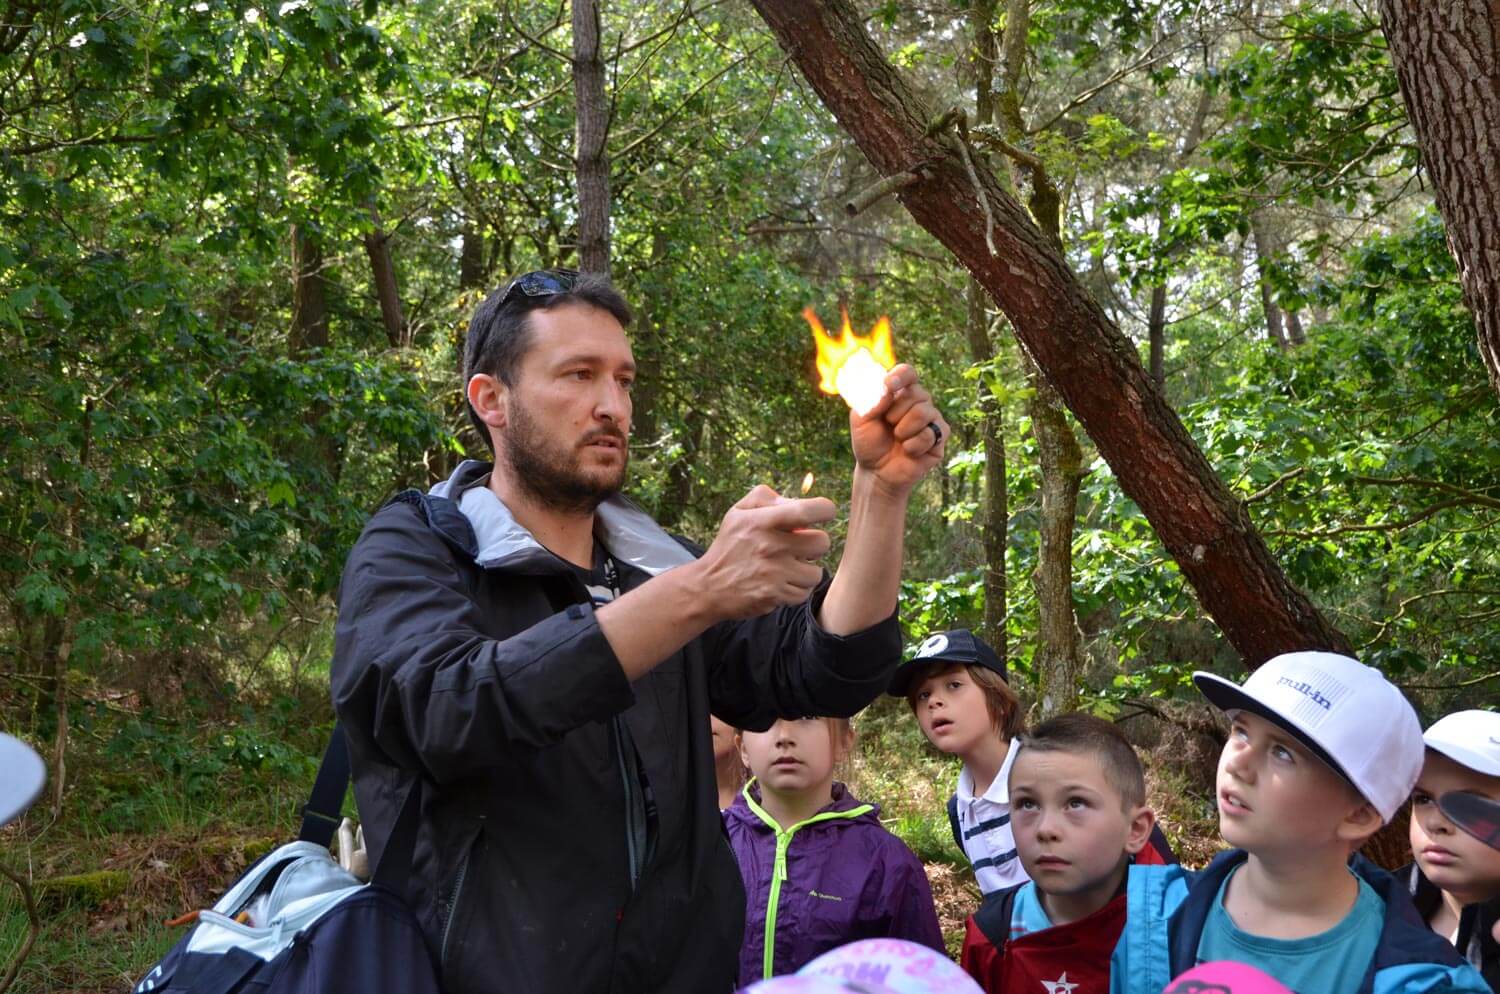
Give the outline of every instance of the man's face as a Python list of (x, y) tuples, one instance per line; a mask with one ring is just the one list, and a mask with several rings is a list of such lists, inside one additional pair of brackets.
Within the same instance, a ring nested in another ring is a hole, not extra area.
[(530, 346), (517, 366), (515, 381), (505, 394), (506, 424), (497, 431), (497, 457), (506, 461), (514, 481), (541, 504), (568, 511), (589, 511), (622, 488), (626, 477), (635, 364), (625, 330), (609, 312), (588, 306), (568, 305), (530, 313)]
[(1456, 827), (1439, 809), (1437, 798), (1450, 791), (1463, 791), (1493, 800), (1500, 800), (1500, 778), (1487, 776), (1470, 769), (1429, 748), (1413, 794), (1410, 827), (1410, 841), (1414, 856), (1424, 875), (1436, 886), (1459, 896), (1467, 903), (1486, 901), (1500, 893), (1500, 853)]
[(914, 711), (922, 732), (939, 750), (952, 755), (966, 755), (997, 734), (990, 716), (983, 689), (975, 683), (964, 664), (953, 664), (946, 666), (937, 666), (918, 684), (914, 697)]
[(1018, 855), (1029, 876), (1043, 893), (1108, 900), (1118, 883), (1117, 874), (1129, 851), (1138, 851), (1140, 844), (1133, 831), (1133, 811), (1127, 811), (1119, 793), (1107, 780), (1096, 757), (1087, 753), (1022, 748), (1013, 764), (1009, 784), (1012, 823)]
[(1253, 713), (1230, 711), (1231, 729), (1218, 766), (1217, 789), (1221, 836), (1231, 845), (1261, 855), (1292, 853), (1335, 843), (1344, 820), (1365, 803), (1349, 784), (1282, 727)]

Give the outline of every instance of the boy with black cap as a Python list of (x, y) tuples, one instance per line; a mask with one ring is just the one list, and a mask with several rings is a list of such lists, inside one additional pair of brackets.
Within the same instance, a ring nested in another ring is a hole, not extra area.
[(1423, 744), (1417, 716), (1399, 690), (1377, 671), (1346, 656), (1325, 652), (1296, 652), (1269, 659), (1241, 685), (1201, 671), (1192, 678), (1202, 693), (1231, 719), (1230, 735), (1220, 758), (1216, 783), (1221, 833), (1233, 847), (1195, 875), (1171, 867), (1156, 871), (1159, 888), (1141, 890), (1154, 907), (1132, 904), (1128, 910), (1129, 990), (1155, 994), (1168, 979), (1202, 962), (1232, 959), (1261, 969), (1298, 994), (1379, 994), (1489, 991), (1480, 976), (1457, 956), (1452, 947), (1421, 924), (1403, 885), (1354, 852), (1395, 814), (1411, 791), (1422, 765)]
[(1028, 880), (1017, 855), (1010, 820), (1007, 783), (1023, 726), (1023, 717), (1017, 696), (1007, 682), (1005, 664), (988, 644), (965, 628), (932, 634), (920, 645), (914, 658), (896, 669), (888, 693), (907, 700), (925, 737), (940, 751), (958, 757), (963, 763), (955, 794), (948, 799), (947, 810), (956, 843), (970, 861), (982, 894), (991, 894)]

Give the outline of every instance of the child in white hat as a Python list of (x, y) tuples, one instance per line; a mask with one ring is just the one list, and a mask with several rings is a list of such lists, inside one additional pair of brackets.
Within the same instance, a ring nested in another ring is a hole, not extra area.
[(1452, 793), (1500, 800), (1500, 714), (1475, 709), (1452, 713), (1434, 723), (1424, 735), (1425, 761), (1412, 796), (1410, 840), (1415, 861), (1404, 871), (1415, 904), (1430, 928), (1454, 944), (1457, 949), (1481, 973), (1492, 988), (1500, 988), (1500, 947), (1491, 933), (1500, 917), (1500, 853), (1457, 826), (1438, 805), (1439, 798)]

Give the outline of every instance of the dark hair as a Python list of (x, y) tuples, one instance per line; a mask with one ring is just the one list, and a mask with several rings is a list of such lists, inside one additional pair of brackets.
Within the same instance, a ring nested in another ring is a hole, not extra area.
[(1028, 751), (1088, 754), (1097, 760), (1105, 780), (1119, 793), (1126, 809), (1144, 805), (1146, 800), (1144, 776), (1139, 759), (1123, 733), (1112, 722), (1081, 712), (1069, 712), (1043, 722), (1022, 738), (1022, 754)]
[(474, 375), (482, 373), (494, 376), (508, 387), (515, 383), (516, 369), (531, 345), (530, 313), (569, 305), (594, 307), (610, 314), (625, 328), (631, 323), (632, 313), (626, 300), (601, 274), (582, 274), (574, 278), (566, 291), (534, 295), (514, 291), (520, 276), (490, 293), (475, 311), (468, 328), (463, 359), (462, 382), (469, 419), (479, 436), (493, 453), (493, 446), (488, 427), (467, 402), (467, 384)]
[(1004, 739), (1009, 740), (1023, 733), (1025, 717), (1017, 695), (1001, 675), (988, 667), (949, 660), (936, 660), (931, 666), (912, 676), (906, 696), (909, 705), (915, 713), (920, 685), (934, 674), (956, 668), (963, 668), (984, 696), (987, 710), (992, 725)]

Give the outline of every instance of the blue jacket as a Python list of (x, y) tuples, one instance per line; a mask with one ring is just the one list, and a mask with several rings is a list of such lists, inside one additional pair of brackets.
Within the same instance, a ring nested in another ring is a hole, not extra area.
[[(1114, 963), (1121, 969), (1125, 984), (1114, 988), (1122, 994), (1159, 994), (1169, 980), (1193, 966), (1207, 916), (1228, 874), (1249, 857), (1242, 849), (1221, 853), (1204, 870), (1194, 873), (1177, 866), (1145, 866), (1132, 868), (1125, 930)], [(1385, 903), (1385, 921), (1376, 954), (1360, 986), (1360, 994), (1489, 994), (1490, 990), (1477, 971), (1463, 961), (1449, 943), (1428, 929), (1416, 911), (1405, 888), (1388, 873), (1357, 855), (1350, 867)]]

